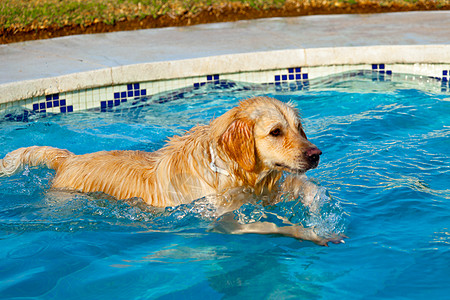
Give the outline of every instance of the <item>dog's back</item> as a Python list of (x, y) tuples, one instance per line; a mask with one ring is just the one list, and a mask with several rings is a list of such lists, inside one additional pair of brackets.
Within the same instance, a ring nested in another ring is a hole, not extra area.
[(140, 197), (148, 201), (147, 196), (151, 194), (149, 182), (153, 181), (154, 160), (151, 154), (139, 151), (103, 151), (82, 155), (75, 155), (62, 162), (53, 181), (52, 188), (65, 188), (87, 192), (101, 191), (120, 199), (125, 199), (133, 197)]
[(131, 151), (103, 151), (81, 155), (76, 155), (66, 150), (45, 146), (34, 146), (15, 150), (7, 154), (0, 162), (0, 177), (10, 176), (18, 172), (26, 165), (31, 167), (42, 166), (55, 170), (56, 174), (52, 182), (52, 188), (75, 190), (83, 192), (95, 192), (100, 191), (120, 199), (126, 199), (134, 197), (142, 198), (148, 205), (163, 207), (186, 203), (216, 191), (207, 181), (214, 181), (210, 178), (206, 178), (207, 160), (202, 142), (207, 140), (207, 132), (204, 127), (198, 126), (186, 135), (172, 137), (167, 146), (155, 152)]

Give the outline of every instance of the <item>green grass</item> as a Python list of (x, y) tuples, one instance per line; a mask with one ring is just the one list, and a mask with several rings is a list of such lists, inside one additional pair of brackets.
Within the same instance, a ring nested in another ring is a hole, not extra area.
[(13, 27), (17, 28), (30, 27), (33, 29), (39, 29), (40, 27), (56, 25), (56, 26), (69, 25), (89, 25), (96, 22), (102, 22), (106, 24), (112, 24), (119, 20), (150, 16), (156, 17), (169, 11), (163, 8), (168, 5), (169, 0), (149, 0), (145, 1), (131, 0), (86, 0), (82, 1), (72, 0), (65, 0), (61, 1), (55, 0), (0, 0), (0, 25), (5, 28)]
[(72, 25), (88, 26), (96, 23), (113, 24), (118, 21), (137, 19), (143, 19), (147, 17), (157, 18), (164, 15), (175, 17), (184, 15), (193, 16), (199, 12), (210, 7), (219, 8), (224, 5), (231, 5), (262, 10), (277, 8), (282, 8), (288, 5), (306, 7), (325, 7), (332, 8), (342, 4), (351, 6), (369, 4), (373, 4), (381, 6), (398, 5), (410, 6), (422, 3), (437, 8), (450, 7), (450, 0), (184, 0), (63, 0), (0, 0), (0, 30), (5, 31), (36, 30), (44, 28)]

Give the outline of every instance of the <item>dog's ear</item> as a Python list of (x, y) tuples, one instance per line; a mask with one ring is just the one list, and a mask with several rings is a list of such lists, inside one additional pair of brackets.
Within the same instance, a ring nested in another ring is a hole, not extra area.
[(243, 169), (249, 172), (253, 171), (256, 165), (255, 145), (254, 144), (253, 129), (254, 125), (253, 121), (246, 119), (239, 119), (232, 122), (226, 130), (220, 137), (218, 141), (218, 146), (222, 148), (232, 160), (236, 161)]

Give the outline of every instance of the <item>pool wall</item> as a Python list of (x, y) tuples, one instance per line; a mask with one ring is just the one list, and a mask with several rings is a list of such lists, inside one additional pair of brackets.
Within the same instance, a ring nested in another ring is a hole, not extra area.
[[(158, 102), (168, 101), (182, 97), (184, 93), (201, 87), (206, 84), (226, 85), (230, 82), (256, 83), (273, 85), (275, 90), (291, 90), (312, 89), (311, 81), (333, 75), (343, 77), (365, 72), (376, 81), (391, 80), (397, 76), (412, 82), (418, 86), (423, 85), (435, 92), (450, 92), (450, 42), (442, 38), (450, 29), (450, 12), (423, 12), (411, 13), (367, 15), (302, 17), (204, 25), (185, 28), (150, 30), (71, 37), (1, 46), (0, 51), (6, 65), (0, 72), (0, 111), (22, 107), (25, 113), (66, 113), (89, 109), (107, 110), (144, 96)], [(146, 38), (150, 40), (129, 45), (120, 41), (141, 40)], [(261, 29), (266, 29), (268, 33), (261, 35)], [(355, 27), (355, 22), (362, 24)]]

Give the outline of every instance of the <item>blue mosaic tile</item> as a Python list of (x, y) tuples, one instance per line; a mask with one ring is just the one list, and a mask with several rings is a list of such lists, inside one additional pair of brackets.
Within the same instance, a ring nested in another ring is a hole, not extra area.
[(442, 78), (438, 78), (441, 79), (441, 92), (450, 92), (450, 70), (443, 70), (442, 73)]
[(138, 100), (140, 97), (148, 95), (146, 89), (140, 89), (140, 83), (131, 83), (126, 85), (126, 91), (114, 92), (113, 96), (113, 100), (101, 101), (100, 104), (100, 111), (105, 112), (110, 110), (114, 107), (120, 106), (122, 103), (126, 103), (129, 99)]
[(307, 73), (302, 73), (302, 67), (296, 67), (287, 69), (287, 74), (277, 75), (274, 76), (274, 83), (276, 91), (294, 91), (301, 90), (305, 89), (309, 87), (309, 77)]
[(207, 75), (206, 77), (206, 81), (194, 83), (193, 86), (194, 89), (198, 89), (203, 86), (207, 84), (221, 85), (223, 84), (223, 80), (220, 80), (220, 76), (219, 74), (216, 74), (212, 75)]
[(220, 75), (218, 74), (215, 74), (211, 75), (207, 75), (206, 78), (208, 82), (215, 81), (219, 80)]
[(372, 64), (372, 81), (391, 81), (393, 72), (390, 70), (386, 70), (386, 65), (384, 64)]
[(48, 108), (55, 108), (59, 107), (60, 108), (60, 112), (73, 112), (73, 106), (67, 106), (67, 104), (66, 99), (60, 99), (60, 97), (59, 93), (55, 94), (45, 95), (45, 102), (35, 103), (33, 105), (33, 112), (42, 113), (46, 113)]
[(450, 71), (448, 70), (443, 70), (442, 75), (443, 73), (442, 80), (442, 81), (447, 82), (448, 82), (450, 78), (449, 79)]

